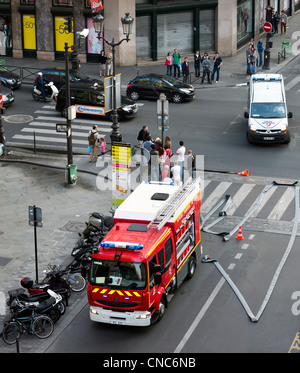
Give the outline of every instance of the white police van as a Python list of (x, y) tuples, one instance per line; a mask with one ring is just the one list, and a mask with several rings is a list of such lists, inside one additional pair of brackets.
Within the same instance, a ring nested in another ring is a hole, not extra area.
[(292, 118), (292, 114), (287, 111), (286, 99), (283, 78), (281, 74), (253, 74), (249, 83), (248, 100), (248, 111), (244, 112), (244, 117), (248, 119), (247, 139), (249, 143), (259, 142), (280, 143), (290, 143), (290, 135), (288, 127), (288, 118)]

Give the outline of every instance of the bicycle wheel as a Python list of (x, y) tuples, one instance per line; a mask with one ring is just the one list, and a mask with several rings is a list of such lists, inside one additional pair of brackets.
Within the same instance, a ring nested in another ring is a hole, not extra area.
[(43, 315), (36, 317), (32, 325), (32, 330), (33, 334), (39, 338), (43, 339), (49, 337), (52, 333), (54, 329), (54, 324), (52, 320), (47, 316)]
[(72, 291), (76, 292), (80, 292), (81, 291), (85, 288), (86, 284), (86, 281), (84, 277), (79, 273), (72, 273), (74, 274), (70, 274), (68, 279), (69, 285)]
[(18, 325), (15, 322), (11, 321), (6, 324), (2, 332), (2, 338), (4, 341), (6, 343), (10, 345), (16, 343), (17, 339), (19, 339), (20, 335), (20, 329)]

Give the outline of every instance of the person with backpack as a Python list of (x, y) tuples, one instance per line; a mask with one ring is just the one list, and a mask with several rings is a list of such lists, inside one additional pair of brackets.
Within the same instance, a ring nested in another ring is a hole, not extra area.
[(96, 125), (94, 125), (92, 130), (89, 131), (88, 139), (89, 143), (89, 145), (91, 148), (90, 157), (90, 161), (88, 162), (96, 162), (98, 157), (98, 149), (100, 137), (98, 133), (98, 126)]

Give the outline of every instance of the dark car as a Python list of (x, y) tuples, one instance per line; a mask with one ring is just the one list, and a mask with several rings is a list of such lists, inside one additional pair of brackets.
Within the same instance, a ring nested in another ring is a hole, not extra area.
[(127, 96), (136, 101), (140, 99), (158, 99), (161, 93), (165, 94), (168, 100), (171, 100), (172, 102), (179, 103), (185, 100), (189, 100), (193, 99), (195, 94), (195, 90), (193, 86), (188, 84), (183, 83), (166, 75), (150, 74), (135, 77), (134, 79), (129, 82), (127, 89)]
[(14, 102), (15, 98), (15, 96), (12, 90), (4, 86), (1, 87), (1, 92), (3, 100), (3, 106), (6, 107), (7, 107)]
[[(87, 84), (78, 84), (70, 83), (70, 89), (71, 105), (75, 105), (77, 114), (99, 116), (111, 120), (112, 118), (112, 111), (105, 112), (105, 98), (103, 86), (98, 86)], [(120, 120), (132, 118), (137, 113), (138, 108), (134, 101), (126, 97), (122, 96), (121, 101), (121, 107), (118, 108), (118, 119)], [(65, 118), (67, 116), (66, 101), (66, 88), (64, 87), (60, 89), (60, 90), (56, 99), (56, 110), (62, 113)]]
[(15, 89), (20, 87), (22, 83), (21, 78), (18, 74), (11, 72), (3, 70), (0, 70), (0, 76), (1, 84), (11, 89)]
[[(57, 88), (59, 90), (66, 82), (66, 72), (64, 68), (52, 68), (48, 69), (43, 69), (39, 71), (42, 72), (44, 78), (49, 81), (52, 81)], [(69, 78), (71, 83), (87, 83), (91, 85), (95, 84), (96, 83), (103, 86), (103, 82), (99, 80), (91, 78), (87, 76), (83, 73), (81, 71), (70, 69), (69, 72)]]

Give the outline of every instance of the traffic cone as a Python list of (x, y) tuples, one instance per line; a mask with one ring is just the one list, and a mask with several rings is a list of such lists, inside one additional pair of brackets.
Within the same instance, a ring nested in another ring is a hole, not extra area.
[(237, 175), (248, 176), (249, 176), (249, 172), (247, 168), (246, 170), (245, 170), (241, 172), (237, 173)]
[(244, 238), (242, 234), (242, 231), (241, 226), (239, 227), (238, 236), (235, 238), (238, 240), (243, 240)]

